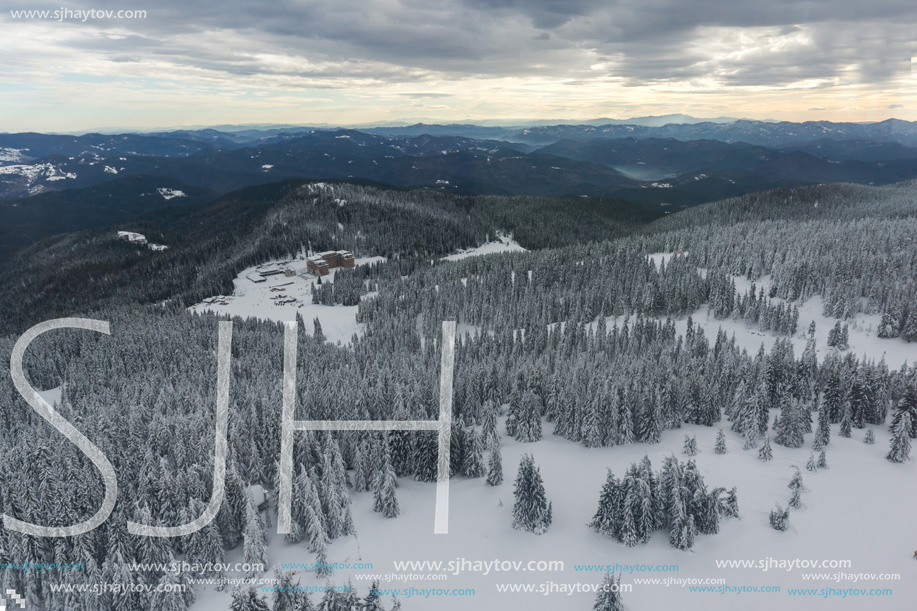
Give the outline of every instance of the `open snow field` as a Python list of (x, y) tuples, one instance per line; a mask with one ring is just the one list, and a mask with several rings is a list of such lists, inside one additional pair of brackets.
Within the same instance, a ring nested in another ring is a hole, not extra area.
[[(344, 586), (349, 578), (363, 596), (370, 586), (369, 575), (424, 576), (415, 580), (381, 582), (380, 588), (473, 588), (474, 596), (400, 597), (404, 611), (481, 609), (549, 611), (591, 608), (593, 594), (497, 593), (497, 584), (599, 584), (601, 572), (575, 571), (575, 565), (677, 565), (678, 571), (625, 571), (621, 582), (634, 587), (622, 597), (630, 611), (677, 608), (689, 611), (716, 608), (760, 610), (861, 609), (908, 610), (917, 593), (917, 562), (911, 558), (917, 537), (917, 524), (905, 516), (917, 502), (914, 461), (901, 465), (885, 461), (889, 438), (886, 427), (873, 427), (876, 445), (863, 444), (864, 430), (854, 430), (852, 439), (839, 438), (835, 424), (827, 451), (828, 469), (813, 473), (803, 470), (804, 482), (811, 492), (803, 495), (804, 509), (791, 511), (791, 530), (781, 533), (770, 528), (767, 514), (776, 502), (786, 506), (793, 465), (804, 467), (813, 435), (806, 435), (806, 447), (794, 450), (773, 444), (774, 459), (766, 464), (757, 459), (757, 450), (742, 451), (742, 439), (724, 423), (729, 454), (713, 454), (717, 428), (688, 425), (677, 431), (664, 431), (661, 444), (589, 449), (550, 434), (554, 425), (546, 424), (543, 439), (528, 445), (503, 437), (504, 484), (488, 487), (483, 479), (455, 478), (451, 481), (449, 535), (433, 535), (435, 485), (401, 478), (398, 496), (402, 515), (389, 521), (372, 511), (372, 492), (352, 494), (357, 537), (337, 539), (329, 546), (328, 563), (372, 563), (372, 570), (335, 570), (331, 580)], [(681, 452), (684, 434), (697, 436), (699, 454), (694, 458), (709, 488), (737, 486), (742, 520), (724, 519), (719, 535), (698, 536), (693, 553), (670, 548), (665, 531), (657, 531), (649, 544), (628, 548), (585, 527), (596, 508), (607, 467), (620, 477), (630, 463), (648, 455), (657, 469), (669, 453), (686, 460)], [(541, 469), (548, 498), (553, 503), (554, 523), (544, 536), (512, 530), (512, 482), (522, 453), (532, 453)], [(563, 561), (565, 570), (549, 572), (452, 573), (431, 571), (395, 572), (394, 561), (448, 561), (453, 560), (528, 562), (532, 560)], [(809, 570), (717, 568), (716, 560), (769, 560), (851, 560), (850, 568)], [(688, 586), (634, 583), (645, 578), (691, 580), (722, 579), (730, 587), (780, 586), (780, 592), (740, 593), (691, 592)], [(276, 515), (271, 515), (269, 566), (316, 561), (303, 544), (289, 544), (276, 534)], [(197, 586), (196, 611), (225, 611), (230, 605), (232, 587), (220, 592), (213, 586)], [(789, 596), (789, 588), (891, 589), (891, 596)], [(899, 574), (898, 580), (814, 580), (801, 577), (808, 573)], [(326, 585), (306, 569), (293, 576), (304, 587)], [(60, 400), (60, 389), (39, 392), (51, 404)], [(242, 562), (241, 547), (227, 554), (226, 563)], [(243, 578), (243, 574), (227, 574), (227, 578)]]
[[(352, 510), (359, 537), (335, 540), (329, 547), (328, 562), (373, 564), (372, 570), (336, 570), (331, 580), (344, 586), (349, 578), (364, 597), (371, 583), (357, 576), (395, 573), (394, 561), (456, 560), (564, 561), (563, 572), (492, 572), (488, 575), (467, 572), (440, 580), (382, 582), (380, 588), (473, 588), (474, 596), (400, 597), (404, 610), (529, 610), (590, 609), (594, 598), (591, 593), (557, 594), (497, 593), (497, 584), (600, 584), (601, 572), (576, 572), (574, 564), (678, 565), (677, 572), (634, 572), (623, 576), (622, 583), (634, 585), (622, 598), (630, 611), (676, 608), (701, 611), (711, 608), (766, 610), (855, 609), (906, 610), (917, 596), (916, 561), (911, 558), (917, 537), (917, 524), (905, 517), (917, 501), (914, 462), (898, 466), (885, 460), (889, 437), (885, 427), (874, 427), (876, 445), (862, 444), (864, 430), (855, 430), (852, 439), (838, 438), (836, 425), (827, 451), (828, 469), (813, 473), (803, 470), (804, 483), (812, 491), (804, 495), (805, 509), (790, 512), (791, 530), (781, 533), (770, 528), (767, 515), (776, 502), (786, 505), (793, 465), (804, 467), (810, 451), (773, 445), (774, 460), (766, 464), (757, 459), (757, 450), (742, 451), (742, 440), (725, 425), (729, 454), (713, 454), (716, 429), (689, 425), (678, 431), (666, 431), (660, 444), (588, 449), (550, 434), (554, 425), (546, 425), (543, 440), (529, 445), (503, 438), (504, 484), (493, 489), (481, 479), (454, 478), (451, 483), (449, 535), (433, 535), (435, 485), (401, 478), (398, 496), (402, 514), (394, 520), (372, 512), (372, 493), (354, 493)], [(681, 552), (669, 546), (666, 533), (658, 530), (648, 544), (629, 548), (586, 527), (594, 512), (607, 467), (620, 477), (630, 463), (648, 454), (657, 470), (663, 458), (672, 453), (686, 461), (681, 451), (684, 434), (697, 435), (699, 454), (694, 458), (709, 488), (737, 486), (742, 520), (722, 520), (720, 534), (697, 538), (694, 552)], [(541, 469), (548, 498), (553, 504), (554, 522), (547, 534), (539, 536), (511, 529), (514, 476), (522, 453), (532, 453)], [(804, 570), (718, 569), (716, 560), (767, 559), (852, 560), (851, 568)], [(634, 579), (667, 577), (681, 579), (723, 579), (728, 586), (780, 586), (780, 593), (691, 593), (687, 586), (634, 584)], [(786, 590), (793, 588), (893, 588), (889, 597), (849, 597), (789, 596)], [(268, 560), (272, 565), (315, 561), (302, 544), (290, 545), (277, 536), (275, 518)], [(815, 581), (802, 579), (802, 573), (838, 573), (898, 573), (899, 581)], [(212, 611), (228, 609), (231, 591), (217, 592), (209, 585), (192, 609)], [(305, 586), (325, 585), (309, 571), (301, 571), (293, 578)], [(241, 551), (236, 549), (232, 561), (241, 561)]]

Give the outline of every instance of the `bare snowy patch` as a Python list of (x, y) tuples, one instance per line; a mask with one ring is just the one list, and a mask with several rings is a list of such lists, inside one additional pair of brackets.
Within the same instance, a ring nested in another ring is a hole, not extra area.
[(165, 200), (169, 200), (180, 197), (185, 197), (187, 196), (183, 191), (174, 189), (166, 188), (158, 188), (157, 191)]
[(513, 239), (511, 235), (498, 232), (496, 241), (495, 240), (474, 248), (464, 250), (460, 250), (456, 253), (442, 258), (442, 260), (449, 261), (456, 261), (470, 257), (475, 256), (509, 252), (525, 252), (526, 250)]

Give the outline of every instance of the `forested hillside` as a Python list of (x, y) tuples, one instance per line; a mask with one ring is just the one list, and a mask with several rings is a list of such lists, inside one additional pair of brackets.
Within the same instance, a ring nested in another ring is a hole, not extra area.
[[(359, 292), (357, 318), (363, 329), (347, 347), (324, 341), (320, 321), (299, 320), (297, 398), (299, 419), (433, 420), (438, 412), (440, 323), (458, 321), (451, 462), (453, 477), (498, 487), (505, 478), (500, 445), (535, 444), (548, 436), (587, 448), (632, 448), (632, 459), (671, 439), (674, 430), (686, 428), (684, 454), (697, 454), (696, 432), (716, 427), (766, 462), (816, 441), (812, 458), (858, 431), (893, 425), (888, 461), (906, 461), (917, 415), (914, 369), (836, 346), (819, 351), (813, 327), (798, 327), (798, 302), (822, 293), (828, 316), (842, 317), (904, 303), (913, 308), (917, 222), (912, 183), (879, 189), (842, 185), (775, 191), (713, 204), (651, 222), (647, 214), (620, 202), (455, 196), (350, 185), (293, 182), (238, 194), (212, 207), (163, 211), (131, 225), (171, 247), (155, 253), (114, 240), (111, 228), (68, 235), (36, 245), (4, 269), (2, 353), (7, 354), (26, 323), (59, 315), (88, 315), (111, 322), (111, 337), (77, 331), (49, 334), (36, 341), (26, 357), (26, 373), (35, 387), (61, 389), (61, 412), (102, 448), (117, 470), (121, 500), (106, 524), (87, 535), (49, 540), (0, 530), (2, 558), (81, 558), (81, 570), (5, 574), (5, 582), (48, 610), (157, 609), (156, 598), (53, 592), (49, 584), (63, 582), (188, 583), (188, 577), (166, 571), (123, 572), (132, 562), (215, 561), (231, 556), (259, 563), (284, 545), (323, 563), (356, 529), (350, 497), (372, 493), (375, 511), (397, 520), (406, 479), (429, 483), (436, 479), (437, 442), (434, 432), (296, 434), (293, 533), (270, 549), (249, 486), (267, 489), (266, 521), (276, 512), (283, 324), (234, 319), (226, 499), (215, 522), (187, 538), (153, 539), (126, 534), (125, 520), (172, 526), (197, 516), (211, 494), (217, 316), (188, 313), (191, 300), (232, 290), (231, 278), (248, 265), (305, 251), (341, 248), (390, 258), (385, 264), (339, 271), (334, 280)], [(666, 458), (657, 473), (647, 459), (584, 495), (600, 501), (593, 521), (576, 523), (577, 532), (636, 548), (660, 530), (675, 550), (701, 549), (734, 516), (751, 483), (725, 480), (708, 489), (695, 463)], [(101, 480), (91, 463), (28, 410), (7, 378), (0, 381), (3, 423), (0, 508), (25, 520), (59, 526), (86, 518), (101, 501)], [(522, 458), (516, 492), (513, 527), (541, 534), (572, 519), (569, 507), (553, 515), (531, 458)], [(690, 317), (704, 307), (717, 319), (740, 318), (778, 338), (751, 350), (722, 329), (710, 335)], [(446, 252), (484, 242), (499, 231), (510, 231), (529, 251), (441, 261)], [(738, 291), (737, 280), (758, 281), (770, 275), (769, 291)], [(171, 609), (188, 609), (195, 596), (171, 597)], [(787, 522), (781, 508), (771, 519), (781, 531)], [(555, 497), (584, 494), (578, 489), (554, 492)]]
[(0, 282), (6, 288), (0, 296), (0, 329), (13, 330), (22, 324), (57, 314), (94, 309), (110, 304), (193, 303), (207, 296), (232, 290), (232, 278), (244, 268), (271, 258), (288, 257), (304, 249), (317, 251), (346, 248), (361, 256), (384, 256), (397, 260), (392, 264), (404, 274), (428, 259), (486, 242), (499, 231), (510, 232), (526, 248), (539, 248), (597, 241), (622, 236), (658, 216), (623, 201), (600, 199), (559, 199), (527, 197), (457, 196), (427, 190), (405, 191), (335, 183), (287, 182), (247, 188), (221, 198), (215, 204), (201, 208), (168, 209), (147, 214), (136, 221), (116, 227), (142, 233), (152, 241), (170, 246), (166, 252), (153, 252), (115, 239), (116, 228), (96, 229), (53, 237), (22, 251), (0, 267)]

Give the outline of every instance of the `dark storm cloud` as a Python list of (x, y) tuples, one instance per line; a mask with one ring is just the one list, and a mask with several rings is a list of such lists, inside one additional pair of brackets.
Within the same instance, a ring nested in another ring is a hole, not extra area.
[[(867, 2), (860, 0), (773, 0), (768, 2), (656, 0), (389, 0), (377, 3), (370, 0), (284, 0), (268, 3), (251, 0), (229, 0), (217, 4), (167, 0), (132, 7), (119, 0), (75, 0), (68, 8), (145, 9), (147, 19), (95, 21), (91, 25), (127, 34), (122, 40), (103, 37), (79, 43), (90, 50), (116, 57), (158, 56), (184, 66), (242, 76), (253, 74), (407, 82), (433, 78), (540, 75), (567, 78), (610, 76), (632, 84), (711, 78), (728, 85), (781, 85), (806, 80), (851, 79), (855, 82), (882, 82), (909, 72), (917, 14), (917, 2), (906, 0)], [(288, 62), (271, 61), (268, 56), (291, 58)], [(84, 27), (79, 22), (60, 27)]]

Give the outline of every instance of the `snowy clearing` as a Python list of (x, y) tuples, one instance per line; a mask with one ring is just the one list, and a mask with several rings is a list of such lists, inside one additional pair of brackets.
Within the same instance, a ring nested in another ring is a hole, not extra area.
[(455, 261), (474, 256), (511, 252), (524, 252), (527, 250), (518, 244), (510, 235), (498, 232), (496, 240), (489, 242), (477, 247), (465, 250), (461, 250), (456, 253), (442, 258), (442, 260), (449, 261)]
[(186, 195), (183, 191), (174, 189), (166, 188), (158, 188), (157, 191), (165, 200), (169, 200), (180, 197), (186, 197)]
[[(357, 306), (327, 306), (312, 303), (312, 289), (318, 278), (307, 272), (307, 258), (299, 258), (292, 260), (275, 260), (245, 269), (233, 280), (234, 290), (232, 295), (212, 297), (190, 307), (191, 312), (211, 312), (232, 317), (248, 318), (252, 317), (264, 320), (283, 321), (296, 320), (296, 315), (300, 314), (306, 322), (307, 330), (313, 333), (312, 322), (316, 317), (320, 320), (324, 336), (330, 341), (349, 344), (354, 334), (362, 334), (362, 325), (356, 322)], [(386, 257), (374, 256), (355, 259), (355, 265), (366, 265), (385, 261)], [(333, 282), (335, 273), (339, 268), (332, 268), (327, 275), (322, 277), (322, 282)], [(283, 270), (290, 270), (294, 275), (286, 276)]]
[[(849, 326), (849, 352), (858, 358), (865, 356), (878, 362), (884, 357), (890, 369), (899, 369), (905, 362), (910, 366), (917, 362), (917, 345), (908, 343), (902, 338), (883, 339), (876, 335), (881, 318), (879, 314), (869, 315), (860, 313), (841, 323)], [(778, 338), (787, 337), (771, 331), (761, 331), (757, 326), (742, 319), (716, 319), (710, 314), (708, 305), (704, 305), (691, 314), (693, 322), (703, 328), (706, 337), (712, 342), (721, 327), (729, 337), (735, 337), (738, 345), (753, 355), (763, 344), (768, 352)], [(827, 346), (828, 334), (839, 320), (823, 316), (823, 301), (821, 297), (815, 296), (802, 303), (793, 303), (799, 308), (799, 319), (796, 333), (791, 339), (797, 357), (805, 348), (809, 323), (816, 322), (816, 348), (819, 361), (836, 348)], [(690, 256), (686, 253), (652, 253), (647, 257), (658, 269), (661, 263), (669, 264), (673, 256)], [(742, 276), (731, 276), (740, 295), (750, 290), (752, 282)], [(765, 275), (753, 282), (757, 288), (767, 291), (770, 286), (770, 275)], [(677, 333), (684, 335), (688, 317), (681, 317), (675, 320)], [(606, 321), (609, 326), (623, 323), (623, 317), (608, 317)], [(773, 303), (787, 303), (779, 298), (771, 298)], [(705, 277), (706, 269), (698, 268), (699, 272)]]
[(13, 163), (24, 161), (26, 157), (21, 153), (26, 149), (4, 148), (0, 147), (0, 162)]
[(26, 165), (16, 165), (0, 166), (0, 174), (19, 175), (30, 184), (34, 183), (37, 180), (42, 179), (50, 181), (54, 181), (77, 178), (76, 174), (67, 172), (63, 172), (56, 166), (50, 163)]

